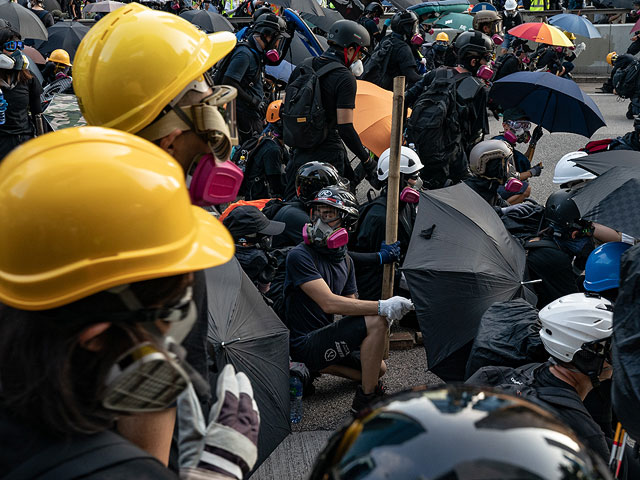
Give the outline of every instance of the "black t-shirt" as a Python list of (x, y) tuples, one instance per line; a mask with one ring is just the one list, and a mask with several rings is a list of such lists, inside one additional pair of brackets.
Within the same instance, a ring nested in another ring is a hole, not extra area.
[(379, 32), (378, 26), (371, 18), (367, 17), (362, 17), (358, 22), (369, 32), (370, 38), (370, 47), (374, 47), (376, 42), (376, 38), (380, 35), (380, 30)]
[[(223, 75), (236, 81), (252, 98), (258, 101), (262, 101), (264, 94), (262, 79), (262, 66), (257, 52), (253, 47), (243, 43), (237, 46), (233, 52), (226, 70)], [(237, 104), (237, 108), (244, 115), (248, 114), (257, 117), (258, 113), (254, 107), (245, 103), (238, 99)]]
[[(538, 299), (537, 307), (541, 308), (547, 305), (556, 299), (569, 294), (578, 292), (576, 281), (577, 277), (573, 271), (572, 262), (572, 257), (558, 248), (547, 246), (528, 248), (536, 244), (531, 242), (525, 245), (527, 252), (527, 264), (529, 275), (532, 280), (537, 279), (542, 279), (542, 282), (532, 284)], [(551, 240), (543, 240), (546, 242)]]
[(42, 22), (46, 28), (48, 28), (54, 25), (54, 19), (52, 15), (49, 11), (45, 10), (38, 10), (32, 9), (32, 12), (36, 14)]
[(310, 221), (309, 211), (300, 200), (296, 199), (289, 202), (276, 213), (272, 220), (285, 223), (285, 228), (282, 233), (273, 237), (272, 242), (273, 248), (280, 248), (288, 246), (295, 246), (299, 244), (303, 241), (302, 234), (302, 229), (304, 225)]
[(348, 257), (338, 263), (330, 262), (307, 245), (300, 244), (289, 252), (286, 261), (286, 273), (284, 286), (285, 298), (285, 314), (290, 332), (290, 339), (294, 340), (315, 330), (325, 327), (333, 322), (333, 315), (323, 312), (320, 306), (304, 293), (300, 286), (308, 282), (318, 279), (323, 279), (335, 295), (348, 296), (357, 292), (354, 269)]
[(517, 13), (513, 16), (505, 14), (502, 15), (502, 21), (505, 33), (506, 31), (507, 33), (510, 29), (523, 23), (523, 19), (519, 12), (515, 12)]
[(417, 74), (417, 64), (411, 48), (401, 36), (397, 34), (391, 34), (384, 41), (390, 41), (392, 44), (389, 61), (381, 87), (389, 90), (393, 90), (393, 79), (397, 76), (408, 76), (410, 70)]
[[(343, 150), (344, 146), (337, 130), (337, 109), (354, 109), (357, 87), (356, 79), (349, 69), (344, 64), (344, 58), (341, 58), (342, 52), (336, 52), (330, 49), (312, 60), (312, 66), (316, 71), (332, 62), (339, 62), (343, 67), (334, 70), (320, 77), (321, 96), (329, 130), (327, 137), (321, 144), (313, 148), (314, 151), (337, 150)], [(293, 82), (300, 74), (300, 70), (297, 67), (292, 73), (289, 82)]]
[(32, 77), (29, 81), (17, 83), (12, 89), (2, 87), (2, 92), (8, 104), (5, 114), (5, 124), (0, 125), (0, 135), (30, 135), (33, 133), (29, 119), (29, 113), (33, 114), (37, 114), (41, 113), (41, 109), (40, 96), (42, 92), (42, 88), (39, 81), (36, 77)]

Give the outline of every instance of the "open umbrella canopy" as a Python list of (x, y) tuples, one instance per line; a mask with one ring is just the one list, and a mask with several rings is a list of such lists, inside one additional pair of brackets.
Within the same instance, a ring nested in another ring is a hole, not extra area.
[(584, 157), (577, 158), (573, 160), (578, 166), (596, 175), (601, 175), (615, 167), (619, 167), (633, 169), (636, 173), (640, 172), (640, 152), (629, 150), (611, 150), (588, 155)]
[(57, 10), (62, 11), (62, 8), (60, 4), (57, 0), (44, 0), (43, 3), (43, 7), (50, 12)]
[(204, 10), (188, 10), (180, 14), (181, 17), (208, 33), (211, 33), (221, 31), (226, 31), (233, 32), (234, 30), (233, 26), (227, 18), (217, 13)]
[(604, 225), (637, 238), (640, 238), (640, 171), (621, 167), (614, 167), (588, 183), (583, 187), (576, 191), (572, 198), (578, 207), (581, 218)]
[(463, 182), (454, 186), (421, 193), (417, 216), (407, 254), (402, 269), (407, 280), (423, 337), (430, 369), (471, 341), (476, 334), (481, 317), (493, 303), (510, 300), (528, 293), (521, 283), (525, 269), (525, 251), (518, 241), (511, 236), (491, 206)]
[(459, 13), (449, 13), (438, 18), (433, 25), (435, 27), (448, 28), (465, 31), (472, 29), (473, 20), (473, 16), (469, 14)]
[(80, 42), (90, 29), (78, 22), (60, 22), (48, 28), (49, 36), (48, 41), (42, 42), (36, 42), (35, 48), (42, 53), (43, 56), (49, 56), (55, 49), (64, 49), (69, 55), (72, 62)]
[(358, 80), (353, 123), (354, 127), (360, 138), (364, 146), (379, 156), (390, 146), (392, 108), (393, 100), (393, 92), (384, 89), (372, 83), (361, 80)]
[(549, 18), (549, 24), (571, 33), (589, 38), (601, 38), (601, 35), (594, 25), (587, 19), (581, 16), (573, 14), (558, 14)]
[(573, 46), (573, 44), (561, 30), (551, 25), (544, 23), (537, 22), (535, 23), (525, 23), (517, 26), (509, 30), (508, 33), (516, 37), (540, 43), (557, 46), (569, 47)]
[(23, 50), (23, 53), (32, 61), (36, 64), (43, 65), (46, 63), (45, 59), (39, 51), (34, 48), (30, 46), (25, 46)]
[(305, 12), (314, 14), (320, 16), (324, 15), (323, 11), (319, 4), (314, 0), (271, 0), (273, 4), (288, 8), (300, 12)]
[[(231, 363), (238, 372), (244, 372), (250, 379), (254, 392), (254, 397), (259, 408), (261, 420), (258, 442), (258, 460), (254, 468), (258, 467), (290, 432), (289, 415), (289, 332), (271, 308), (267, 306), (258, 290), (244, 273), (236, 258), (221, 266), (205, 270), (207, 288), (209, 323), (208, 342), (215, 370), (219, 373), (226, 364)], [(210, 374), (210, 382), (214, 394), (217, 377)]]
[(325, 15), (318, 15), (311, 13), (301, 12), (300, 16), (309, 23), (325, 32), (329, 32), (330, 27), (337, 21), (345, 18), (336, 10), (321, 7)]
[(10, 2), (7, 0), (0, 0), (0, 19), (3, 19), (10, 23), (12, 28), (20, 33), (23, 39), (31, 39), (46, 40), (48, 37), (47, 29), (35, 13), (17, 3)]
[(125, 5), (124, 3), (115, 1), (107, 0), (106, 0), (96, 2), (92, 3), (88, 3), (84, 8), (84, 12), (87, 13), (91, 12), (98, 13), (106, 13), (111, 12)]
[(439, 1), (429, 1), (410, 6), (407, 10), (412, 10), (420, 17), (423, 15), (431, 14), (450, 13), (460, 13), (465, 12), (469, 9), (469, 4), (468, 0), (443, 0)]
[(551, 132), (563, 132), (574, 133), (589, 137), (601, 127), (606, 125), (602, 114), (595, 103), (574, 81), (557, 76), (547, 72), (517, 72), (497, 80), (492, 86), (489, 96), (505, 109), (518, 107), (524, 111), (531, 121)]

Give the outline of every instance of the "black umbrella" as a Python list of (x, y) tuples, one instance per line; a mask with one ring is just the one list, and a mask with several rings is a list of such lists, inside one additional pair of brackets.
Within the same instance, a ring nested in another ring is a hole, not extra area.
[(596, 222), (640, 239), (640, 171), (621, 167), (615, 167), (587, 183), (584, 187), (576, 191), (572, 198), (578, 207), (582, 219)]
[(57, 0), (44, 0), (43, 5), (44, 8), (50, 12), (57, 10), (62, 11), (62, 8), (60, 4)]
[[(293, 65), (297, 66), (298, 65), (307, 58), (317, 56), (317, 52), (311, 45), (307, 38), (303, 36), (300, 32), (296, 31), (292, 37), (289, 49), (284, 57), (285, 60)], [(317, 36), (319, 43), (326, 49), (324, 46), (323, 37)]]
[(89, 30), (89, 28), (76, 21), (72, 22), (60, 22), (55, 24), (48, 29), (49, 37), (47, 41), (43, 42), (36, 42), (35, 48), (44, 56), (47, 57), (56, 49), (64, 49), (69, 55), (72, 62), (80, 42)]
[(461, 183), (454, 186), (422, 193), (411, 240), (402, 269), (407, 280), (423, 336), (429, 367), (432, 368), (472, 340), (476, 334), (481, 317), (493, 303), (511, 300), (529, 293), (521, 284), (525, 269), (525, 252), (521, 245), (509, 234), (491, 206), (465, 184)]
[(357, 21), (360, 17), (364, 11), (365, 7), (360, 0), (331, 0), (331, 2), (337, 11), (346, 19)]
[(325, 14), (321, 16), (311, 13), (302, 12), (301, 15), (302, 18), (320, 29), (325, 32), (329, 32), (330, 27), (337, 21), (345, 18), (336, 10), (322, 7), (321, 7), (324, 13)]
[(181, 17), (187, 20), (191, 23), (197, 26), (206, 32), (211, 33), (221, 31), (226, 31), (233, 32), (234, 30), (233, 25), (223, 16), (217, 13), (204, 10), (188, 10), (180, 14)]
[(615, 167), (619, 167), (640, 169), (640, 152), (629, 150), (612, 150), (597, 153), (574, 159), (573, 161), (580, 167), (596, 175), (600, 175)]
[(22, 38), (47, 40), (47, 30), (36, 14), (29, 9), (17, 3), (10, 2), (7, 0), (0, 0), (0, 19), (4, 19), (10, 23), (13, 29), (19, 32)]
[(319, 4), (314, 0), (272, 0), (271, 3), (277, 5), (294, 10), (300, 12), (306, 12), (321, 16), (325, 14), (324, 13)]
[[(225, 364), (231, 363), (238, 372), (243, 371), (250, 379), (261, 416), (261, 422), (258, 443), (258, 459), (255, 468), (259, 466), (290, 432), (289, 411), (289, 332), (271, 308), (267, 306), (258, 290), (243, 272), (239, 263), (234, 259), (224, 265), (206, 270), (209, 322), (208, 340), (217, 372), (221, 371)], [(217, 377), (210, 380), (214, 394)]]

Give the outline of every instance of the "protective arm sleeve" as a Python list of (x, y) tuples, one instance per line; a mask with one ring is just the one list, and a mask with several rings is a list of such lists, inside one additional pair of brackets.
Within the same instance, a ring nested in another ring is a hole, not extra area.
[(413, 85), (419, 81), (423, 77), (417, 71), (415, 67), (410, 67), (412, 68), (407, 68), (405, 72), (403, 72), (406, 78), (406, 84), (409, 85)]
[(365, 149), (352, 123), (345, 124), (338, 124), (337, 129), (341, 138), (349, 150), (355, 154), (361, 162), (366, 163), (369, 159), (369, 154)]
[(357, 269), (358, 265), (380, 265), (380, 258), (378, 252), (354, 252), (350, 250), (349, 253)]

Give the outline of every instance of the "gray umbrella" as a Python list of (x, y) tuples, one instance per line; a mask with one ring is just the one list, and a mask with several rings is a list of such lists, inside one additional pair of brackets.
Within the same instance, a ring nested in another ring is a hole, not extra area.
[(91, 12), (98, 13), (106, 13), (111, 12), (125, 5), (124, 3), (115, 1), (106, 0), (104, 1), (100, 1), (88, 4), (84, 8), (84, 12), (87, 13)]
[(50, 12), (57, 10), (62, 11), (62, 8), (60, 4), (57, 0), (44, 0), (43, 3), (43, 7)]
[(471, 341), (476, 334), (482, 316), (493, 303), (524, 296), (527, 292), (521, 283), (525, 270), (525, 250), (509, 233), (492, 207), (463, 182), (451, 187), (421, 193), (417, 216), (407, 254), (402, 269), (407, 280), (427, 351), (428, 362), (430, 369)]
[(181, 17), (208, 33), (211, 33), (221, 31), (226, 31), (233, 32), (234, 30), (233, 26), (227, 18), (217, 13), (204, 10), (189, 10), (180, 14)]
[(321, 7), (325, 15), (320, 16), (312, 13), (302, 12), (300, 16), (306, 21), (312, 24), (325, 32), (329, 32), (330, 27), (337, 21), (345, 18), (336, 10), (322, 7)]
[(19, 32), (23, 39), (35, 39), (46, 40), (48, 37), (47, 29), (34, 12), (16, 3), (9, 2), (8, 0), (0, 0), (0, 18), (9, 22), (13, 28)]

